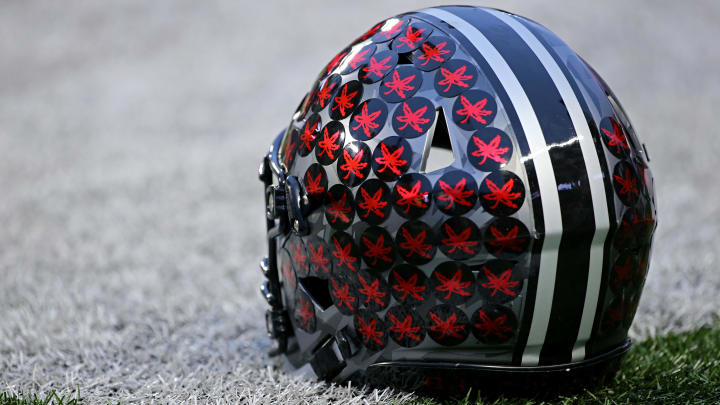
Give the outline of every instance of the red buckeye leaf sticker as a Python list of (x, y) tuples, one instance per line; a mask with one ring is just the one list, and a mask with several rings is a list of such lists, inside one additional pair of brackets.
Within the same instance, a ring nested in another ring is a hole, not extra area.
[(337, 172), (339, 180), (350, 187), (355, 187), (367, 178), (371, 168), (370, 164), (371, 154), (369, 147), (364, 142), (353, 142), (346, 145), (343, 149), (337, 164)]
[(299, 144), (299, 140), (298, 131), (293, 128), (287, 134), (283, 140), (280, 149), (279, 157), (282, 164), (289, 171), (292, 167), (292, 166), (295, 161), (297, 151), (298, 153)]
[(293, 235), (288, 240), (285, 246), (291, 257), (298, 277), (307, 277), (309, 274), (310, 266), (307, 251), (304, 243), (300, 237)]
[(368, 266), (377, 271), (383, 271), (389, 269), (395, 261), (395, 249), (391, 235), (383, 228), (376, 226), (372, 226), (364, 231), (361, 235), (358, 243), (364, 261)]
[(398, 61), (398, 57), (397, 53), (391, 50), (378, 52), (370, 58), (368, 62), (361, 67), (358, 74), (358, 78), (364, 83), (371, 84), (383, 79), (396, 65)]
[(357, 311), (354, 317), (354, 327), (357, 334), (362, 343), (367, 349), (375, 351), (381, 350), (387, 345), (388, 335), (384, 322), (374, 313), (371, 311), (362, 309)]
[(508, 216), (518, 211), (524, 202), (525, 196), (525, 188), (520, 178), (512, 172), (501, 170), (490, 173), (486, 176), (481, 183), (478, 191), (480, 202), (485, 210), (495, 216)]
[(519, 296), (523, 286), (524, 273), (513, 262), (500, 260), (491, 260), (479, 266), (478, 279), (478, 286), (479, 294), (488, 302), (505, 303), (513, 300)]
[(343, 124), (337, 121), (331, 121), (325, 126), (315, 140), (315, 156), (318, 162), (323, 165), (326, 166), (336, 161), (341, 154), (341, 149), (345, 139), (345, 130)]
[(310, 266), (310, 274), (316, 277), (326, 279), (329, 277), (332, 271), (332, 263), (330, 259), (330, 250), (323, 240), (316, 237), (311, 237), (307, 239), (306, 244)]
[(344, 272), (345, 273), (358, 271), (360, 267), (360, 253), (351, 236), (344, 232), (337, 232), (332, 235), (330, 243), (331, 247), (331, 256), (336, 273)]
[(390, 196), (390, 191), (387, 185), (382, 181), (378, 179), (371, 179), (364, 182), (358, 189), (356, 196), (356, 201), (358, 214), (361, 219), (366, 222), (373, 225), (378, 225), (384, 222), (389, 216), (391, 211)]
[(298, 136), (299, 145), (298, 154), (304, 157), (311, 153), (315, 145), (315, 140), (320, 133), (321, 127), (321, 119), (319, 115), (313, 113), (305, 122)]
[(454, 122), (460, 127), (467, 130), (478, 129), (488, 125), (493, 121), (497, 111), (497, 105), (494, 99), (489, 93), (479, 90), (470, 90), (465, 93), (459, 95), (453, 105), (452, 114)]
[(515, 258), (523, 253), (527, 251), (531, 238), (527, 227), (520, 221), (514, 218), (508, 217), (497, 217), (487, 224), (484, 233), (484, 244), (487, 250), (493, 255), (499, 258), (510, 259)]
[(410, 52), (418, 48), (429, 36), (433, 30), (431, 26), (425, 23), (419, 22), (415, 22), (406, 26), (404, 31), (394, 39), (390, 47), (400, 53)]
[(313, 163), (307, 169), (303, 178), (303, 183), (307, 194), (311, 202), (318, 204), (324, 202), (328, 187), (327, 175), (321, 164)]
[(361, 101), (363, 92), (363, 86), (358, 80), (353, 80), (344, 84), (335, 94), (330, 105), (330, 117), (334, 120), (340, 120), (345, 118), (351, 114)]
[(391, 337), (395, 342), (404, 347), (412, 347), (416, 346), (422, 342), (426, 334), (424, 321), (415, 311), (408, 307), (404, 306), (394, 306), (389, 309), (385, 315), (385, 323), (388, 327), (388, 331)]
[(391, 18), (386, 21), (372, 37), (372, 41), (375, 43), (379, 43), (386, 42), (396, 37), (402, 33), (406, 31), (406, 29), (408, 22), (406, 19)]
[(637, 277), (638, 273), (641, 273), (642, 269), (640, 267), (636, 254), (628, 252), (623, 252), (615, 262), (611, 270), (610, 285), (611, 290), (617, 294), (622, 294), (624, 289), (633, 290), (638, 287), (638, 282), (641, 282), (642, 277)]
[(348, 74), (358, 69), (362, 66), (367, 63), (376, 51), (376, 45), (372, 44), (370, 44), (363, 46), (359, 47), (355, 47), (343, 62), (344, 68), (342, 71), (342, 74)]
[(333, 74), (327, 78), (325, 82), (315, 94), (312, 106), (312, 112), (318, 112), (328, 106), (341, 85), (342, 79), (339, 74)]
[(449, 38), (444, 36), (431, 36), (416, 50), (413, 53), (413, 63), (415, 67), (424, 71), (431, 71), (436, 69), (446, 62), (451, 59), (455, 52), (456, 48), (455, 42)]
[(389, 304), (391, 295), (389, 287), (383, 278), (374, 275), (365, 270), (361, 270), (355, 274), (357, 291), (360, 298), (360, 305), (365, 306), (369, 311), (377, 312), (386, 308)]
[(383, 128), (386, 122), (388, 114), (388, 110), (384, 102), (376, 98), (364, 101), (355, 111), (350, 120), (349, 127), (349, 131), (352, 137), (361, 141), (366, 141), (375, 137)]
[(330, 279), (329, 289), (331, 298), (333, 303), (342, 314), (351, 315), (358, 309), (360, 298), (356, 290), (354, 283), (347, 277), (343, 276), (333, 275)]
[(477, 192), (477, 184), (472, 176), (465, 172), (460, 170), (454, 170), (444, 174), (436, 183), (433, 190), (433, 195), (436, 204), (441, 211), (449, 215), (463, 215), (472, 209), (475, 205), (478, 199)]
[(613, 184), (616, 194), (622, 203), (628, 206), (633, 206), (638, 199), (640, 187), (638, 178), (635, 170), (627, 161), (621, 161), (615, 165), (613, 172)]
[(454, 97), (469, 89), (474, 85), (478, 78), (478, 72), (474, 65), (465, 60), (458, 59), (454, 59), (447, 62), (441, 66), (435, 75), (435, 79), (434, 84), (436, 92), (443, 97)]
[(614, 240), (614, 244), (618, 247), (625, 249), (629, 248), (633, 249), (645, 245), (649, 245), (652, 234), (655, 227), (655, 222), (651, 213), (648, 209), (641, 209), (636, 207), (631, 209), (626, 210), (623, 216)]
[(336, 184), (329, 189), (327, 201), (325, 208), (325, 217), (328, 222), (333, 228), (341, 230), (345, 229), (352, 224), (355, 215), (354, 208), (354, 201), (352, 193), (346, 186), (340, 184)]
[(627, 138), (622, 126), (612, 117), (604, 117), (600, 123), (600, 134), (608, 150), (616, 157), (622, 159), (629, 155), (630, 149)]
[(430, 337), (436, 342), (445, 346), (453, 346), (464, 342), (470, 333), (470, 326), (468, 318), (463, 311), (453, 305), (445, 304), (441, 304), (428, 309), (426, 319), (427, 331)]
[(480, 308), (473, 313), (470, 323), (472, 328), (473, 335), (483, 344), (499, 344), (508, 342), (515, 334), (517, 330), (518, 324), (517, 318), (511, 309), (503, 306), (489, 304)]
[(467, 302), (472, 296), (475, 290), (475, 280), (472, 272), (466, 265), (459, 262), (449, 261), (451, 262), (445, 262), (437, 266), (433, 272), (429, 280), (429, 284), (432, 291), (437, 298), (443, 302), (458, 305)]
[(423, 272), (411, 265), (404, 264), (395, 267), (390, 273), (388, 277), (388, 281), (390, 285), (393, 297), (399, 302), (411, 306), (419, 305), (426, 301), (429, 296), (430, 291), (427, 282), (427, 278)]
[(477, 169), (488, 172), (498, 170), (507, 164), (511, 157), (513, 152), (513, 145), (508, 135), (496, 128), (486, 127), (475, 132), (470, 138), (467, 145), (467, 151), (468, 161)]
[(409, 169), (412, 159), (412, 151), (408, 142), (400, 137), (389, 137), (380, 142), (373, 152), (372, 159), (372, 167), (373, 171), (378, 178), (387, 182), (395, 180)]
[(392, 103), (397, 103), (406, 100), (414, 95), (420, 88), (422, 84), (422, 75), (419, 70), (410, 66), (400, 66), (383, 79), (380, 89), (380, 96), (386, 101)]
[(393, 188), (392, 197), (393, 205), (397, 213), (406, 218), (418, 218), (427, 212), (431, 205), (432, 185), (424, 175), (415, 173), (409, 173), (404, 175), (398, 180)]
[(316, 321), (314, 305), (309, 297), (302, 290), (298, 290), (295, 303), (294, 316), (297, 326), (301, 329), (308, 333), (314, 333), (316, 329)]
[(396, 235), (396, 243), (399, 255), (406, 261), (413, 264), (420, 265), (427, 263), (432, 260), (436, 252), (436, 244), (435, 235), (432, 229), (426, 223), (416, 220), (404, 223), (399, 229)]
[(283, 290), (288, 298), (294, 298), (295, 294), (295, 289), (297, 285), (297, 275), (295, 271), (292, 258), (287, 249), (281, 249), (279, 253), (279, 266), (282, 277)]
[(394, 131), (399, 135), (406, 138), (416, 138), (426, 133), (432, 126), (434, 122), (436, 113), (434, 104), (428, 99), (421, 97), (413, 97), (400, 103), (396, 108), (393, 115), (392, 124)]
[(474, 257), (480, 250), (481, 245), (480, 240), (480, 234), (478, 229), (474, 222), (464, 217), (454, 217), (449, 219), (440, 226), (439, 233), (439, 248), (445, 255), (454, 260), (465, 260)]

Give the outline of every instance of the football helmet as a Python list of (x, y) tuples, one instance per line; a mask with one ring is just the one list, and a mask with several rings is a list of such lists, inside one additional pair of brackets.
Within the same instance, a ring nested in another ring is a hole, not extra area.
[(270, 306), (266, 317), (268, 332), (278, 345), (272, 354), (283, 354), (294, 368), (308, 365), (320, 379), (390, 385), (410, 390), (451, 391), (482, 385), (545, 389), (548, 380), (585, 384), (613, 374), (630, 345), (628, 335), (647, 272), (656, 218), (654, 188), (646, 151), (618, 100), (597, 73), (554, 34), (534, 21), (503, 11), (476, 7), (448, 6), (410, 12), (379, 22), (328, 61), (314, 81), (286, 127), (274, 140), (259, 170), (265, 189), (269, 253), (260, 265), (266, 278), (262, 291)]

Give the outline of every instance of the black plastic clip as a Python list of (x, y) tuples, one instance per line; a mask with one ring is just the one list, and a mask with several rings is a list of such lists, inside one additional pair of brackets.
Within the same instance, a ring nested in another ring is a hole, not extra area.
[(307, 235), (310, 231), (310, 226), (306, 218), (310, 210), (309, 200), (298, 178), (294, 176), (286, 176), (277, 162), (277, 152), (282, 138), (282, 134), (277, 137), (272, 150), (263, 159), (258, 171), (259, 179), (264, 183), (265, 206), (268, 246), (268, 256), (261, 261), (260, 267), (265, 279), (261, 287), (261, 293), (271, 307), (266, 313), (266, 322), (268, 334), (279, 342), (277, 349), (271, 351), (271, 355), (287, 352), (288, 339), (293, 333), (288, 313), (283, 304), (281, 285), (277, 261), (277, 238), (292, 231), (300, 235)]

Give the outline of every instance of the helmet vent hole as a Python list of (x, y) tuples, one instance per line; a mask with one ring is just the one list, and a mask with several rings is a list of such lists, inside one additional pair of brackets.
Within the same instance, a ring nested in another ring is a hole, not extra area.
[(411, 53), (402, 53), (398, 55), (398, 60), (397, 65), (409, 65), (414, 63), (411, 59)]
[(327, 280), (315, 277), (306, 277), (300, 279), (300, 283), (304, 288), (308, 295), (318, 306), (324, 310), (332, 306), (332, 299), (330, 295), (328, 282)]
[(427, 135), (423, 157), (420, 166), (420, 172), (430, 172), (442, 169), (452, 165), (455, 160), (454, 152), (444, 111), (442, 107), (436, 109), (436, 117), (434, 127), (429, 130)]

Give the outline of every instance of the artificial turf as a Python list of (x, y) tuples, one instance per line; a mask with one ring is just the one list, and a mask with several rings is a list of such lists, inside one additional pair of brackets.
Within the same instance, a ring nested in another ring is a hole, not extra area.
[(43, 395), (34, 394), (26, 395), (18, 395), (7, 393), (0, 393), (0, 405), (77, 405), (81, 403), (80, 394), (79, 389), (74, 396), (59, 396), (55, 390)]
[[(616, 377), (610, 385), (592, 390), (586, 390), (576, 395), (560, 397), (552, 400), (537, 400), (526, 398), (510, 398), (502, 397), (490, 399), (481, 396), (476, 399), (467, 398), (441, 401), (433, 399), (418, 399), (410, 402), (428, 405), (445, 404), (481, 404), (485, 405), (528, 404), (538, 405), (543, 404), (713, 404), (720, 403), (720, 328), (703, 328), (690, 332), (669, 335), (645, 341), (636, 345), (629, 353)], [(19, 395), (0, 392), (0, 405), (76, 405), (82, 402), (79, 389), (75, 396), (61, 397), (55, 393)]]

